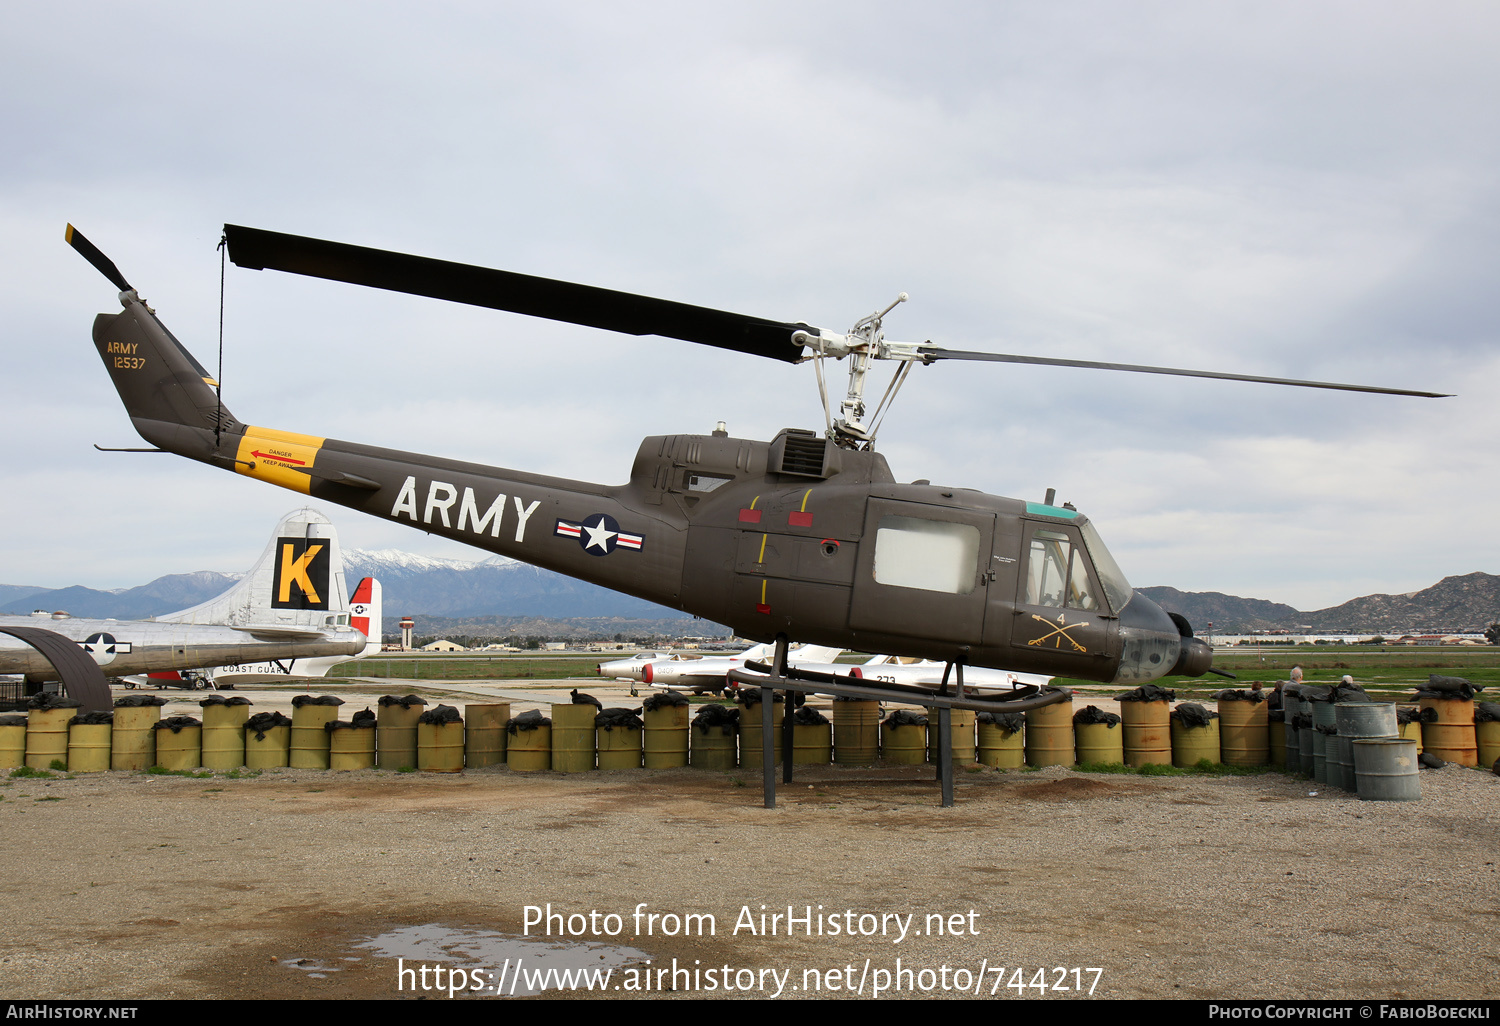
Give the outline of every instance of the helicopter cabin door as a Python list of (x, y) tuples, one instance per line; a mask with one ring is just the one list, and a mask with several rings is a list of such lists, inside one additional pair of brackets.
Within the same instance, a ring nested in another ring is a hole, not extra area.
[(1023, 520), (1022, 550), (1024, 563), (1018, 582), (1011, 642), (1016, 667), (1066, 676), (1075, 671), (1083, 678), (1109, 658), (1113, 648), (1116, 620), (1109, 607), (1078, 528), (1072, 524)]
[(850, 628), (875, 633), (953, 642), (978, 647), (982, 638), (988, 589), (982, 561), (990, 558), (996, 514), (872, 497), (868, 502), (864, 532), (849, 615)]

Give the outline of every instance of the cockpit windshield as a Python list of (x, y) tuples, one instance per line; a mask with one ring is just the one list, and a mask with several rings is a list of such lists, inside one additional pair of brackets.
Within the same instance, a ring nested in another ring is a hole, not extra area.
[(1101, 582), (1114, 612), (1118, 614), (1133, 595), (1133, 590), (1092, 524), (1084, 519), (1080, 525), (1085, 545), (1093, 561), (1095, 570)]

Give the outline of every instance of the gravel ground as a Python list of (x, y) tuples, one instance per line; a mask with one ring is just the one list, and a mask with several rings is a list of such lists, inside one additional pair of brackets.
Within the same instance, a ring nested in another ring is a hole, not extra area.
[[(715, 970), (715, 977), (679, 975), (675, 996), (724, 996), (724, 978), (737, 982), (731, 996), (764, 996), (805, 997), (882, 983), (896, 996), (960, 996), (953, 983), (1001, 997), (1042, 997), (1041, 987), (1076, 986), (1108, 998), (1499, 998), (1500, 776), (1452, 767), (1424, 772), (1421, 803), (1372, 803), (1281, 774), (1222, 778), (1079, 774), (1069, 770), (960, 772), (956, 808), (941, 809), (930, 768), (801, 769), (774, 811), (761, 808), (758, 772), (645, 771), (565, 775), (483, 770), (454, 775), (278, 770), (243, 780), (114, 773), (0, 781), (0, 836), (5, 837), (4, 922), (0, 927), (0, 998), (372, 998), (445, 995), (397, 972), (414, 964), (501, 971), (501, 935), (522, 935), (529, 905), (564, 914), (598, 912), (596, 933), (552, 938), (568, 952), (615, 968), (614, 987), (642, 967)], [(672, 936), (633, 925), (639, 903), (646, 914), (714, 916), (713, 936)], [(824, 918), (761, 936), (758, 920), (791, 907)], [(606, 941), (644, 955), (585, 948), (584, 941)], [(1047, 998), (1076, 998), (1076, 991), (1046, 990)]]

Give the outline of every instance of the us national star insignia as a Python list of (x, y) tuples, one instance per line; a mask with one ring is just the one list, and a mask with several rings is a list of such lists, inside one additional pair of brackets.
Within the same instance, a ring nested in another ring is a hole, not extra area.
[(554, 535), (576, 538), (585, 552), (597, 556), (607, 555), (621, 547), (639, 552), (643, 545), (643, 536), (621, 531), (619, 523), (607, 514), (597, 513), (576, 522), (559, 518), (556, 522)]

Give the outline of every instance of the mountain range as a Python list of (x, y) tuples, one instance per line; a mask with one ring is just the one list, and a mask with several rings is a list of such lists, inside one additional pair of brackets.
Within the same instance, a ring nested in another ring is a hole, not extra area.
[(1169, 587), (1151, 587), (1139, 589), (1167, 610), (1184, 615), (1199, 633), (1205, 633), (1211, 621), (1215, 633), (1244, 633), (1267, 630), (1322, 633), (1374, 633), (1381, 634), (1474, 632), (1500, 621), (1500, 576), (1477, 572), (1465, 575), (1447, 577), (1431, 587), (1407, 594), (1364, 596), (1327, 609), (1303, 612), (1287, 605), (1256, 599), (1246, 599), (1214, 592), (1188, 594)]
[[(388, 633), (394, 620), (407, 615), (445, 621), (445, 629), (480, 635), (487, 626), (501, 634), (564, 633), (541, 629), (560, 620), (635, 621), (692, 620), (688, 614), (501, 557), (480, 561), (437, 559), (394, 550), (344, 550), (346, 579), (350, 586), (363, 576), (375, 576), (382, 582)], [(1368, 595), (1327, 609), (1304, 612), (1285, 604), (1212, 592), (1191, 593), (1160, 586), (1139, 589), (1169, 611), (1180, 613), (1202, 634), (1211, 621), (1216, 634), (1258, 631), (1406, 633), (1474, 631), (1500, 620), (1500, 576), (1478, 572), (1446, 578), (1426, 589), (1404, 595)], [(0, 584), (0, 613), (28, 613), (35, 609), (65, 610), (76, 616), (142, 619), (186, 608), (226, 591), (241, 575), (202, 571), (164, 576), (139, 587), (108, 591), (77, 587), (54, 589)], [(709, 623), (700, 622), (691, 633), (712, 633)]]

